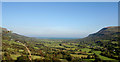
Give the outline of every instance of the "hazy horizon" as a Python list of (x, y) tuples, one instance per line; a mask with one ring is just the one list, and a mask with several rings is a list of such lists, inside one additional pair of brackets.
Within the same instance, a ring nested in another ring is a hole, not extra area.
[(2, 26), (11, 30), (16, 33), (20, 33), (19, 34), (31, 37), (51, 37), (61, 38), (59, 37), (66, 38), (82, 38), (87, 36), (90, 34), (94, 33), (98, 31), (104, 27), (113, 26), (117, 26), (118, 24), (118, 6), (117, 2), (80, 2), (58, 2), (60, 3), (56, 2), (19, 2), (20, 3), (16, 2), (12, 3), (13, 2), (3, 2), (2, 7), (2, 17), (3, 21), (2, 22)]

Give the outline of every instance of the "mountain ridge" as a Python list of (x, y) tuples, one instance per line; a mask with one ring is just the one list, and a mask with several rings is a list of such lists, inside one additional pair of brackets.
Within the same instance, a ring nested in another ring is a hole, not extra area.
[[(120, 32), (119, 28), (120, 30), (120, 26), (108, 26), (110, 27), (105, 27), (98, 31), (98, 32), (91, 34), (90, 33), (87, 37), (83, 38), (81, 38), (79, 39), (86, 40), (91, 40), (104, 39), (108, 39), (117, 38), (120, 33)], [(13, 33), (5, 28), (2, 28), (2, 32), (3, 36), (7, 35), (10, 36), (12, 36), (10, 37), (17, 39), (15, 38), (19, 39), (21, 36), (23, 39), (27, 38), (36, 39), (32, 37), (29, 37), (17, 34), (18, 33)], [(1, 27), (0, 26), (0, 28), (1, 28)], [(6, 33), (7, 31), (7, 34)]]
[(90, 34), (86, 37), (81, 40), (93, 40), (106, 39), (104, 40), (112, 39), (110, 40), (120, 37), (117, 35), (120, 35), (120, 26), (108, 26), (110, 27), (105, 27), (98, 31), (98, 32), (91, 34)]

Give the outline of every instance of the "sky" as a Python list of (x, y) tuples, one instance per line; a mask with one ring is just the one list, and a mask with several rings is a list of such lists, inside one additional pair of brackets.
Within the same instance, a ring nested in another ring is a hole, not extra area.
[(1, 0), (4, 2), (118, 2), (120, 0)]
[(2, 5), (2, 27), (6, 28), (13, 31), (14, 32), (23, 35), (31, 37), (56, 37), (81, 38), (88, 36), (90, 34), (94, 33), (98, 31), (104, 27), (113, 26), (117, 26), (118, 24), (118, 3), (116, 2), (3, 2)]

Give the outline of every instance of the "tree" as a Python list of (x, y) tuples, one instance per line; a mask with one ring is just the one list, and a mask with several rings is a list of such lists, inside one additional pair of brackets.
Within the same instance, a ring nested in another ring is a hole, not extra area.
[(94, 62), (102, 61), (101, 60), (94, 52), (93, 56), (94, 54), (95, 58)]
[(5, 52), (4, 54), (5, 60), (12, 60), (12, 58), (11, 58), (9, 53)]
[(91, 58), (89, 54), (87, 57), (87, 59), (90, 59)]
[(21, 55), (21, 56), (17, 58), (17, 62), (30, 62), (29, 58), (27, 57), (29, 56), (25, 56)]

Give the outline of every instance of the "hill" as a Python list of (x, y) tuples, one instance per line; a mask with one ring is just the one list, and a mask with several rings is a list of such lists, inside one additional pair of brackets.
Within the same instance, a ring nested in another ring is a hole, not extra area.
[[(2, 31), (2, 39), (5, 40), (3, 39), (12, 40), (18, 40), (22, 42), (28, 41), (32, 42), (33, 41), (38, 41), (38, 39), (29, 37), (22, 35), (14, 33), (11, 32), (13, 31), (10, 31), (5, 28), (1, 28), (0, 26), (0, 29), (3, 29), (0, 31)], [(0, 32), (0, 33), (1, 33), (1, 32)]]
[(101, 40), (99, 39), (108, 40), (118, 40), (120, 33), (120, 26), (110, 26), (112, 27), (107, 27), (103, 28), (99, 31), (95, 33), (91, 34), (81, 40)]

